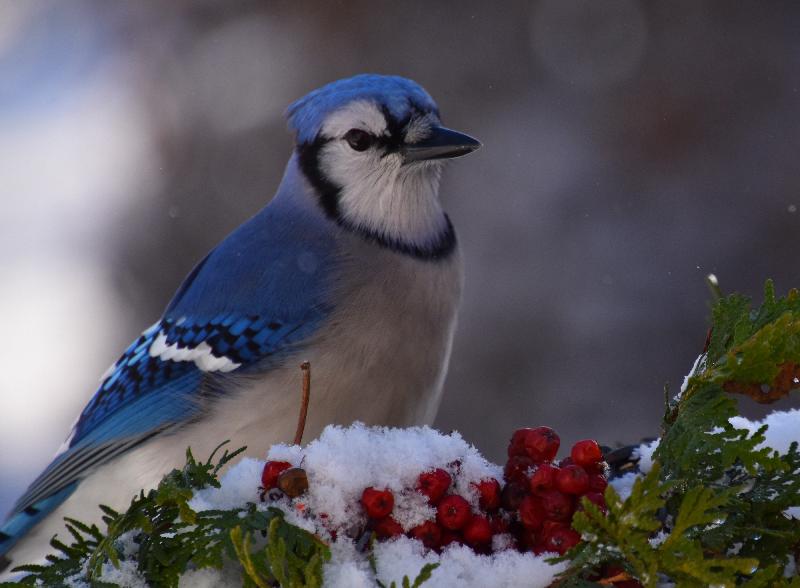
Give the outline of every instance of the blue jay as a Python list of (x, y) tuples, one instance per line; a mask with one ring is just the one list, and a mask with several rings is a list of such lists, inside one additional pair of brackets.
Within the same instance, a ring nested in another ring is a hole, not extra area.
[(103, 377), (100, 385), (52, 462), (25, 492), (0, 530), (0, 568), (41, 560), (54, 533), (63, 531), (63, 516), (98, 522), (100, 503), (122, 510), (140, 489), (154, 487), (165, 473), (183, 464), (186, 447), (203, 457), (225, 438), (260, 457), (271, 443), (291, 441), (299, 409), (300, 361), (309, 360), (315, 376), (306, 433), (314, 437), (329, 423), (363, 422), (398, 426), (431, 423), (437, 410), (450, 352), (462, 284), (462, 266), (454, 229), (437, 196), (443, 160), (467, 154), (481, 146), (474, 138), (441, 126), (436, 103), (418, 83), (396, 76), (360, 75), (321, 87), (292, 104), (286, 112), (296, 143), (274, 200), (212, 250), (185, 279), (159, 321), (142, 333)]

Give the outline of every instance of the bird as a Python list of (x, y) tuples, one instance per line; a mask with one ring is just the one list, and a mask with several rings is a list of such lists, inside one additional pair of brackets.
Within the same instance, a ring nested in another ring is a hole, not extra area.
[(122, 510), (141, 489), (154, 488), (165, 474), (184, 463), (187, 446), (197, 455), (208, 455), (222, 440), (230, 439), (232, 447), (247, 446), (247, 453), (260, 458), (271, 444), (292, 440), (299, 409), (300, 361), (309, 361), (315, 377), (305, 434), (315, 436), (328, 424), (420, 425), (432, 423), (440, 402), (463, 286), (463, 264), (456, 233), (438, 194), (444, 162), (473, 152), (482, 145), (475, 138), (442, 125), (437, 103), (417, 82), (395, 75), (362, 74), (325, 84), (291, 104), (285, 113), (295, 143), (274, 198), (223, 240), (184, 279), (159, 320), (132, 343), (106, 373), (50, 465), (27, 488), (0, 529), (0, 569), (43, 560), (53, 535), (64, 532), (64, 516), (91, 523), (101, 521), (100, 503)]

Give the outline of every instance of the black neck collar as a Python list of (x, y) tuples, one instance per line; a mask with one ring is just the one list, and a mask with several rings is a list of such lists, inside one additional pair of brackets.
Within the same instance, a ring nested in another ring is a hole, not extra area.
[(301, 144), (297, 149), (299, 167), (317, 194), (319, 204), (326, 216), (343, 228), (381, 247), (421, 260), (435, 261), (447, 259), (454, 252), (457, 242), (455, 231), (449, 217), (445, 214), (445, 228), (433, 242), (423, 247), (415, 244), (411, 244), (376, 231), (354, 226), (343, 218), (340, 212), (339, 203), (341, 188), (324, 176), (319, 168), (319, 155), (321, 148), (330, 140), (318, 137), (314, 142)]

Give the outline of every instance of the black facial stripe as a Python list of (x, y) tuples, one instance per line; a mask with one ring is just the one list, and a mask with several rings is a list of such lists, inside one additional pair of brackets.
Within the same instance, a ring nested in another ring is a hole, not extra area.
[(297, 147), (299, 163), (301, 170), (318, 194), (320, 205), (328, 217), (338, 222), (340, 218), (339, 205), (339, 198), (341, 189), (322, 174), (319, 163), (319, 154), (323, 146), (331, 140), (318, 136), (313, 143), (303, 143)]
[(416, 109), (412, 109), (412, 112), (401, 120), (394, 118), (386, 106), (381, 106), (381, 111), (384, 117), (389, 135), (388, 137), (384, 136), (379, 138), (391, 149), (397, 149), (402, 145), (404, 138), (404, 131), (411, 119), (413, 115), (417, 115)]
[[(445, 215), (446, 227), (433, 243), (424, 247), (407, 243), (361, 227), (353, 226), (342, 217), (339, 207), (341, 188), (325, 177), (320, 168), (319, 155), (323, 147), (333, 139), (318, 136), (314, 141), (301, 144), (297, 147), (298, 159), (301, 170), (317, 193), (321, 207), (327, 216), (345, 229), (360, 236), (366, 240), (386, 249), (422, 260), (434, 261), (447, 259), (456, 248), (457, 241), (455, 231), (449, 217)], [(400, 149), (404, 141), (404, 132), (412, 119), (424, 115), (427, 111), (412, 102), (409, 115), (400, 120), (393, 117), (386, 107), (381, 108), (390, 136), (381, 136), (376, 138), (376, 145), (384, 151), (381, 158)]]
[(437, 237), (436, 241), (425, 247), (407, 243), (361, 227), (354, 227), (341, 218), (337, 220), (339, 225), (346, 229), (359, 235), (368, 241), (386, 249), (425, 261), (439, 261), (447, 259), (455, 250), (457, 242), (456, 233), (448, 215), (445, 214), (446, 227), (442, 233)]

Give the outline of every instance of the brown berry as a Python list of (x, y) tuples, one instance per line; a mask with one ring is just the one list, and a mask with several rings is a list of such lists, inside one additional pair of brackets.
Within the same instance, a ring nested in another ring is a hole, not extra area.
[(266, 491), (277, 487), (277, 480), (280, 473), (292, 467), (290, 463), (285, 461), (267, 461), (263, 467), (261, 480), (262, 486)]
[(307, 475), (305, 471), (301, 468), (289, 468), (279, 474), (277, 481), (278, 488), (291, 498), (294, 498), (301, 495), (307, 491), (309, 486)]

